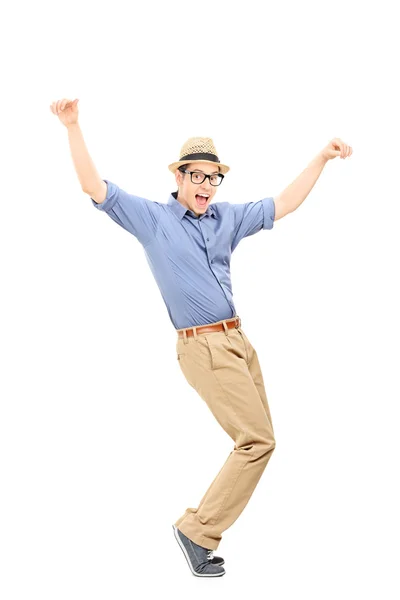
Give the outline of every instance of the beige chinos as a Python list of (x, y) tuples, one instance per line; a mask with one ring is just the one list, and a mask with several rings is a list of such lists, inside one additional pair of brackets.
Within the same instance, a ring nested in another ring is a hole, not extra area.
[(186, 536), (199, 545), (213, 550), (217, 549), (222, 537), (222, 533), (232, 525), (246, 506), (275, 448), (275, 441), (272, 422), (259, 361), (255, 350), (240, 326), (231, 329), (226, 325), (231, 319), (216, 322), (222, 324), (223, 330), (204, 333), (198, 333), (193, 327), (193, 336), (187, 336), (188, 329), (176, 330), (183, 332), (183, 337), (178, 337), (176, 351), (180, 367), (190, 386), (194, 388), (206, 403), (218, 422), (234, 441), (234, 447), (226, 461), (196, 508), (189, 507), (175, 524)]

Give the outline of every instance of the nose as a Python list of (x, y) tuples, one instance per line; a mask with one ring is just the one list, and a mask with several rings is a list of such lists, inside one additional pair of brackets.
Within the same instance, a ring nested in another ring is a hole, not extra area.
[(206, 177), (204, 181), (202, 182), (203, 188), (205, 185), (204, 192), (205, 193), (210, 193), (212, 190), (211, 182), (210, 181), (210, 177)]

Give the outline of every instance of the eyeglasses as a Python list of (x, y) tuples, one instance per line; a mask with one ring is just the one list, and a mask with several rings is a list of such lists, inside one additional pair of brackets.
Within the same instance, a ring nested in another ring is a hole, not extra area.
[(214, 174), (208, 175), (202, 172), (198, 171), (189, 171), (185, 169), (178, 169), (183, 173), (187, 173), (191, 175), (191, 179), (192, 183), (199, 184), (203, 183), (207, 177), (209, 178), (210, 184), (214, 186), (219, 186), (222, 182), (224, 175), (222, 174)]

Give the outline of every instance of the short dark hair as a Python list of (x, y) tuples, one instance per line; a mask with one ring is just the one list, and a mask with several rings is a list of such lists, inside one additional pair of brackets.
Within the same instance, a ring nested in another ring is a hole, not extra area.
[[(179, 171), (183, 173), (185, 169), (187, 169), (190, 163), (188, 163), (183, 165), (182, 165), (179, 167), (178, 168)], [(218, 167), (218, 171), (221, 172), (221, 169), (219, 165)], [(192, 161), (195, 162), (197, 161)]]

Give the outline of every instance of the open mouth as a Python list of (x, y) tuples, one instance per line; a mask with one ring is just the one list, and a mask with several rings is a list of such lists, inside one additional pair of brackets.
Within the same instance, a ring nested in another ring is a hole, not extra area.
[(198, 205), (202, 207), (206, 206), (207, 202), (208, 202), (209, 196), (204, 195), (204, 196), (201, 194), (197, 194), (196, 197), (196, 201)]

